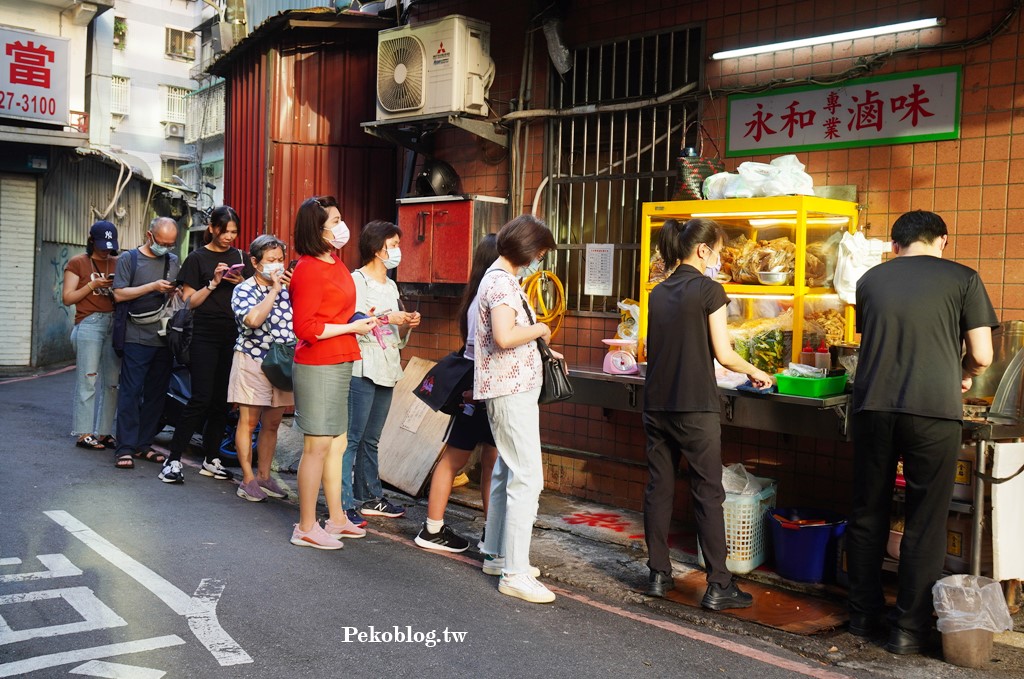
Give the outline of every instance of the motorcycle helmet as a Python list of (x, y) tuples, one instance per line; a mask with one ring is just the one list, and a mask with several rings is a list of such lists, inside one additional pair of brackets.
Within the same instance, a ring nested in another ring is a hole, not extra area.
[(435, 196), (454, 195), (457, 191), (459, 178), (452, 166), (443, 161), (431, 159), (424, 162), (415, 181), (418, 196)]

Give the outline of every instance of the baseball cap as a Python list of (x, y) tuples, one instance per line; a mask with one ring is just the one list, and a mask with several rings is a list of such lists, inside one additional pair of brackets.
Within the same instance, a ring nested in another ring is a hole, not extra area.
[(117, 230), (114, 224), (108, 221), (97, 221), (91, 226), (89, 234), (93, 240), (95, 248), (102, 250), (110, 250), (115, 251), (119, 249), (118, 244), (118, 235)]

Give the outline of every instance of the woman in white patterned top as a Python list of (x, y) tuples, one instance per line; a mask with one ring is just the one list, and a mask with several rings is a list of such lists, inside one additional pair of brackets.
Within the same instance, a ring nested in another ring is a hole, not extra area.
[[(284, 497), (287, 493), (269, 474), (276, 447), (278, 431), (285, 409), (294, 403), (291, 392), (281, 390), (271, 384), (262, 370), (262, 363), (273, 343), (295, 343), (290, 296), (286, 286), (290, 280), (290, 271), (284, 267), (286, 244), (271, 235), (260, 235), (250, 245), (250, 255), (255, 274), (233, 288), (231, 306), (239, 329), (229, 381), (228, 401), (239, 405), (239, 419), (235, 437), (235, 445), (243, 477), (237, 491), (238, 496), (253, 502), (265, 501), (269, 497)], [(252, 434), (258, 422), (261, 426), (257, 442), (257, 473), (252, 470)]]
[(492, 475), (490, 500), (483, 546), (484, 572), (501, 575), (498, 588), (501, 593), (536, 603), (546, 603), (555, 600), (554, 594), (534, 578), (540, 573), (528, 563), (533, 526), (543, 485), (538, 399), (543, 381), (541, 360), (536, 339), (550, 340), (551, 332), (546, 324), (538, 323), (517, 280), (539, 270), (542, 259), (555, 245), (551, 232), (543, 222), (530, 215), (522, 215), (505, 225), (498, 233), (498, 258), (483, 277), (478, 293), (478, 322), (475, 334), (474, 400), (486, 400), (487, 414), (499, 456)]

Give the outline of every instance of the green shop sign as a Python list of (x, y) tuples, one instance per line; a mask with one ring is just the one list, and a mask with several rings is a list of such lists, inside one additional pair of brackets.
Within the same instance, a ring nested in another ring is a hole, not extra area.
[(855, 79), (832, 85), (785, 88), (754, 94), (739, 94), (728, 97), (726, 155), (730, 157), (896, 144), (955, 139), (959, 137), (961, 95), (961, 66), (952, 66), (905, 73)]

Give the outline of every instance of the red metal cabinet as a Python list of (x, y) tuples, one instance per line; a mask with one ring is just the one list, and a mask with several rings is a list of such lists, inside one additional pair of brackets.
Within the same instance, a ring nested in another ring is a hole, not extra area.
[(402, 231), (402, 261), (397, 272), (397, 281), (404, 283), (467, 283), (470, 273), (473, 249), (481, 237), (500, 228), (504, 218), (505, 200), (481, 196), (458, 196), (402, 199), (398, 200), (398, 224)]

